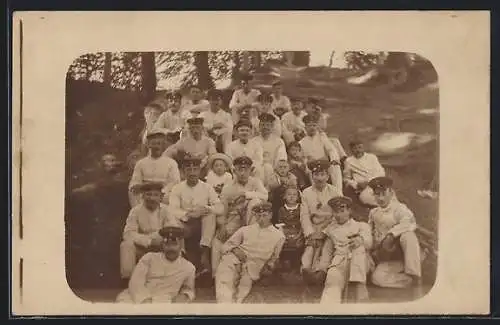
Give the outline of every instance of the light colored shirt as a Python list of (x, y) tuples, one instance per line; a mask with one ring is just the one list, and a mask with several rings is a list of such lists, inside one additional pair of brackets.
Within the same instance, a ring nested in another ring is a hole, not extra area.
[(352, 187), (356, 189), (358, 183), (363, 182), (368, 182), (372, 179), (378, 177), (385, 176), (385, 171), (379, 162), (377, 156), (371, 153), (365, 153), (359, 159), (353, 156), (349, 156), (345, 161), (344, 166), (344, 178), (346, 183)]
[(146, 156), (138, 161), (134, 167), (134, 170), (129, 185), (129, 189), (145, 182), (160, 182), (164, 184), (164, 194), (168, 197), (172, 187), (180, 181), (180, 174), (177, 162), (170, 157), (162, 156), (158, 158), (153, 158), (150, 156)]
[(266, 183), (267, 187), (271, 190), (277, 188), (282, 185), (286, 187), (296, 187), (298, 186), (298, 182), (297, 177), (292, 173), (290, 171), (286, 177), (282, 177), (278, 174), (275, 172), (270, 175), (266, 181)]
[(154, 237), (160, 238), (158, 231), (165, 226), (176, 226), (180, 225), (179, 221), (168, 213), (168, 207), (161, 203), (157, 209), (153, 211), (147, 210), (143, 203), (139, 203), (130, 210), (123, 232), (123, 241), (131, 241), (138, 245), (146, 248), (150, 246)]
[(190, 99), (186, 99), (183, 104), (181, 108), (184, 110), (188, 112), (194, 112), (192, 111), (197, 110), (201, 113), (202, 112), (208, 111), (210, 108), (210, 104), (207, 99), (203, 99), (199, 100), (197, 104), (194, 104), (192, 100)]
[(181, 131), (186, 127), (186, 123), (187, 119), (191, 118), (191, 114), (187, 111), (182, 109), (180, 109), (175, 113), (170, 110), (163, 112), (155, 123), (154, 127), (166, 131)]
[(221, 184), (225, 184), (223, 185), (225, 186), (229, 184), (232, 183), (233, 178), (232, 175), (228, 172), (226, 172), (222, 175), (218, 175), (213, 172), (213, 170), (210, 170), (207, 175), (206, 179), (206, 183), (214, 187)]
[(170, 303), (172, 299), (181, 294), (185, 294), (191, 302), (195, 297), (195, 268), (193, 264), (182, 257), (178, 257), (175, 261), (169, 261), (162, 252), (151, 252), (146, 254), (140, 259), (131, 276), (129, 283), (129, 292), (132, 298), (135, 303), (140, 303), (151, 297), (153, 303)]
[(344, 258), (351, 252), (351, 248), (348, 246), (350, 241), (349, 236), (358, 235), (362, 237), (365, 251), (370, 249), (372, 245), (372, 236), (370, 226), (364, 222), (359, 222), (351, 218), (343, 224), (337, 224), (328, 226), (327, 228), (323, 230), (329, 240), (325, 241), (325, 246), (323, 247), (322, 254), (318, 268), (322, 270), (328, 269), (330, 267), (336, 266), (343, 262)]
[(218, 124), (221, 125), (216, 132), (218, 135), (229, 132), (232, 132), (233, 128), (233, 123), (231, 115), (227, 112), (222, 109), (220, 109), (215, 113), (211, 110), (206, 111), (202, 113), (198, 116), (204, 119), (204, 124), (205, 129), (209, 130), (214, 128), (214, 126)]
[(217, 194), (212, 186), (200, 180), (194, 187), (189, 186), (186, 181), (182, 181), (173, 187), (170, 197), (169, 204), (169, 210), (172, 215), (181, 220), (186, 221), (186, 214), (193, 209), (200, 207), (209, 207), (215, 215), (223, 213), (223, 207), (221, 204)]
[(275, 94), (271, 94), (272, 99), (273, 99), (271, 103), (271, 107), (273, 111), (277, 108), (284, 108), (287, 112), (291, 110), (291, 103), (288, 97), (284, 95), (281, 95), (279, 99), (277, 98)]
[(378, 207), (371, 209), (367, 218), (373, 232), (374, 243), (378, 245), (385, 237), (388, 233), (392, 233), (395, 237), (400, 236), (403, 232), (415, 231), (417, 227), (416, 221), (413, 212), (404, 204), (400, 202), (394, 197), (386, 208)]
[(264, 201), (268, 201), (268, 192), (263, 183), (259, 178), (250, 176), (246, 184), (242, 184), (235, 179), (222, 189), (220, 199), (227, 209), (228, 202), (231, 201), (241, 195), (245, 195), (249, 199), (259, 199)]
[(255, 137), (250, 140), (256, 143), (255, 146), (262, 147), (263, 151), (263, 162), (275, 166), (276, 162), (280, 160), (287, 160), (287, 154), (285, 144), (283, 140), (272, 133), (267, 139), (259, 135)]
[(257, 223), (248, 226), (244, 226), (238, 229), (226, 242), (223, 246), (222, 249), (223, 254), (230, 252), (234, 248), (239, 247), (245, 254), (247, 258), (246, 265), (248, 272), (252, 279), (257, 280), (260, 276), (260, 272), (265, 264), (267, 264), (273, 268), (279, 256), (285, 240), (285, 235), (279, 230), (272, 225), (262, 229)]
[(234, 122), (238, 121), (239, 117), (238, 109), (246, 105), (251, 105), (257, 103), (258, 96), (262, 93), (256, 89), (252, 89), (246, 94), (243, 89), (238, 89), (233, 92), (233, 94), (229, 104), (229, 108), (230, 108), (232, 113), (233, 121)]
[(304, 234), (306, 237), (314, 233), (315, 231), (311, 217), (312, 214), (327, 215), (332, 215), (331, 209), (328, 204), (328, 201), (332, 198), (343, 195), (338, 188), (330, 184), (326, 184), (325, 188), (321, 192), (313, 186), (311, 186), (305, 189), (302, 194), (301, 215), (301, 222)]
[(282, 132), (285, 133), (289, 134), (294, 132), (294, 130), (299, 130), (305, 132), (305, 126), (302, 118), (308, 114), (304, 111), (300, 111), (299, 115), (297, 115), (292, 111), (289, 112), (287, 112), (282, 116), (281, 120), (282, 124)]
[(213, 139), (203, 135), (200, 140), (196, 140), (191, 136), (182, 138), (175, 144), (171, 146), (165, 150), (164, 155), (171, 157), (174, 157), (179, 151), (183, 151), (192, 155), (202, 160), (202, 166), (206, 163), (208, 156), (216, 153), (216, 145)]
[(262, 166), (264, 159), (264, 154), (262, 146), (260, 146), (258, 142), (250, 140), (245, 144), (238, 139), (231, 142), (226, 148), (225, 153), (234, 160), (236, 157), (246, 156), (252, 159), (253, 163), (253, 166)]
[(331, 161), (339, 161), (339, 157), (337, 152), (330, 141), (319, 133), (317, 133), (313, 136), (306, 135), (300, 142), (304, 156), (308, 161), (322, 159), (328, 159)]

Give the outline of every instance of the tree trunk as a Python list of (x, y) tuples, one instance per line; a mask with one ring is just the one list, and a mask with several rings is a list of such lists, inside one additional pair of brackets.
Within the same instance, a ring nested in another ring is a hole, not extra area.
[(103, 77), (103, 82), (105, 86), (109, 87), (111, 84), (111, 69), (112, 53), (110, 52), (105, 52), (104, 68)]
[(243, 54), (243, 59), (242, 70), (244, 73), (248, 73), (250, 66), (250, 53), (248, 51), (244, 51)]
[(309, 51), (295, 51), (294, 54), (293, 60), (292, 62), (294, 66), (303, 67), (305, 67), (309, 66), (310, 59), (310, 55)]
[(204, 90), (206, 90), (214, 88), (214, 83), (210, 73), (210, 69), (208, 63), (208, 51), (196, 51), (194, 54), (195, 65), (198, 81), (198, 85)]
[(333, 64), (333, 60), (335, 52), (336, 51), (332, 51), (330, 55), (329, 62), (329, 63), (328, 67), (331, 68)]
[(261, 52), (259, 51), (254, 51), (253, 54), (253, 60), (255, 67), (255, 69), (259, 69), (261, 66), (261, 61), (262, 63), (261, 56)]
[(148, 102), (154, 99), (156, 90), (157, 82), (156, 75), (155, 56), (155, 52), (141, 52), (141, 71), (142, 87), (143, 99)]
[(239, 53), (238, 51), (234, 51), (233, 54), (233, 66), (231, 74), (231, 87), (233, 87), (237, 85), (239, 83), (240, 79), (240, 70), (241, 64), (240, 60)]

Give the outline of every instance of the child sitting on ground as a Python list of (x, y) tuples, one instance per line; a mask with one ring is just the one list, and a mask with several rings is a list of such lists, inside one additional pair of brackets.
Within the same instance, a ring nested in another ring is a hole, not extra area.
[(283, 231), (285, 238), (285, 242), (280, 257), (281, 268), (286, 271), (297, 270), (300, 268), (300, 258), (303, 252), (304, 246), (304, 238), (301, 226), (300, 217), (300, 194), (298, 189), (292, 185), (284, 189), (283, 198), (284, 203), (279, 210), (277, 223), (276, 226)]
[(232, 181), (232, 174), (230, 173), (232, 162), (230, 157), (226, 155), (221, 153), (217, 153), (210, 156), (207, 164), (210, 169), (207, 175), (206, 180), (207, 183), (213, 186), (217, 194), (220, 196), (223, 187), (228, 184)]

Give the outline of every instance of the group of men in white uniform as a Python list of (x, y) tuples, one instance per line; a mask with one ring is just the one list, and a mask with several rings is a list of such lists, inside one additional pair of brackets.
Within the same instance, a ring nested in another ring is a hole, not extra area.
[[(281, 82), (273, 83), (273, 91), (270, 96), (250, 87), (251, 78), (244, 78), (241, 89), (234, 91), (229, 106), (230, 113), (224, 110), (220, 91), (210, 91), (206, 100), (200, 88), (192, 86), (190, 99), (183, 102), (182, 96), (176, 93), (168, 99), (166, 110), (158, 112), (160, 104), (149, 105), (146, 110), (146, 125), (143, 139), (146, 155), (135, 164), (129, 187), (131, 209), (125, 225), (120, 252), (122, 278), (128, 280), (128, 288), (117, 297), (119, 302), (189, 302), (195, 299), (195, 279), (208, 276), (213, 278), (217, 303), (243, 302), (250, 292), (254, 283), (280, 271), (280, 256), (289, 239), (286, 222), (274, 216), (275, 208), (281, 208), (285, 216), (298, 218), (300, 236), (304, 238), (303, 249), (297, 250), (301, 273), (306, 284), (324, 286), (321, 302), (341, 302), (347, 285), (353, 284), (359, 301), (368, 300), (367, 280), (378, 286), (402, 288), (420, 284), (421, 272), (419, 243), (415, 234), (416, 222), (413, 213), (396, 198), (391, 179), (387, 177), (376, 156), (364, 151), (363, 142), (355, 140), (350, 143), (351, 155), (347, 156), (338, 139), (329, 139), (325, 134), (321, 109), (314, 100), (307, 101), (305, 110), (302, 101), (284, 96)], [(367, 222), (356, 221), (351, 215), (353, 203), (371, 206)], [(291, 170), (298, 159), (307, 185), (301, 187)], [(276, 187), (298, 193), (295, 203), (292, 195), (276, 198)]]

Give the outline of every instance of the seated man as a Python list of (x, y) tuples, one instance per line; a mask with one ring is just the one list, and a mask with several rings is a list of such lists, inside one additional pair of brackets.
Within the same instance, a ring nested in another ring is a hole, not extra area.
[(254, 105), (257, 101), (257, 97), (262, 93), (256, 89), (252, 89), (250, 82), (252, 80), (252, 76), (248, 75), (244, 75), (241, 81), (241, 88), (234, 91), (231, 99), (229, 104), (229, 108), (233, 119), (233, 123), (237, 123), (240, 119), (240, 110), (244, 107)]
[(161, 203), (163, 183), (147, 182), (136, 188), (142, 193), (142, 201), (131, 209), (123, 231), (123, 240), (120, 246), (120, 261), (121, 275), (124, 279), (129, 278), (139, 258), (148, 251), (158, 249), (161, 239), (158, 232), (166, 223), (174, 224), (178, 221), (168, 214), (167, 206)]
[(281, 81), (277, 81), (272, 84), (272, 97), (271, 110), (276, 114), (279, 120), (287, 111), (288, 113), (291, 109), (291, 105), (290, 100), (287, 96), (283, 95), (283, 86)]
[(185, 101), (182, 106), (182, 110), (192, 113), (198, 113), (204, 112), (209, 110), (210, 106), (209, 102), (203, 98), (204, 94), (201, 88), (197, 85), (193, 85), (190, 89), (190, 98)]
[(175, 144), (165, 150), (164, 155), (181, 161), (186, 154), (190, 156), (201, 160), (201, 168), (205, 167), (209, 156), (216, 153), (216, 149), (215, 142), (209, 137), (204, 135), (204, 130), (203, 126), (204, 118), (191, 118), (187, 120), (190, 136), (188, 137), (183, 137)]
[(342, 195), (342, 174), (340, 166), (340, 157), (338, 152), (330, 141), (325, 137), (321, 135), (318, 123), (318, 114), (313, 114), (311, 115), (306, 115), (303, 119), (306, 131), (306, 136), (299, 142), (303, 151), (304, 155), (307, 159), (307, 161), (320, 160), (326, 160), (330, 162), (330, 165), (328, 169), (328, 173), (332, 183)]
[(210, 110), (200, 113), (199, 117), (204, 118), (204, 126), (209, 136), (215, 141), (217, 145), (221, 144), (222, 150), (217, 151), (223, 152), (232, 140), (233, 124), (232, 118), (230, 114), (222, 109), (222, 93), (219, 91), (213, 90), (208, 93), (208, 99), (210, 103)]
[(336, 220), (336, 225), (331, 225), (323, 231), (327, 236), (321, 257), (321, 261), (317, 271), (320, 279), (326, 279), (321, 299), (321, 303), (340, 303), (346, 296), (348, 283), (354, 283), (356, 301), (365, 301), (368, 297), (368, 292), (366, 286), (366, 281), (370, 266), (369, 252), (372, 244), (372, 237), (371, 230), (368, 224), (363, 222), (358, 222), (351, 218), (351, 206), (352, 202), (350, 198), (340, 196), (329, 200), (328, 204), (332, 207), (334, 217)]
[(220, 199), (224, 207), (224, 213), (217, 218), (217, 226), (216, 235), (213, 241), (212, 250), (212, 267), (215, 269), (220, 261), (222, 244), (238, 229), (242, 226), (254, 223), (252, 208), (258, 204), (268, 199), (268, 193), (262, 182), (257, 178), (250, 176), (252, 162), (250, 158), (244, 156), (236, 158), (233, 162), (234, 168), (234, 179), (228, 184), (223, 187)]
[(142, 257), (133, 272), (129, 282), (128, 289), (120, 293), (117, 298), (117, 302), (124, 302), (140, 304), (143, 303), (187, 303), (192, 301), (195, 297), (195, 266), (181, 256), (181, 252), (183, 233), (182, 228), (171, 226), (161, 228), (159, 232), (161, 247), (161, 251), (148, 253)]
[(238, 139), (231, 142), (226, 149), (226, 154), (234, 161), (236, 158), (244, 156), (250, 158), (253, 163), (252, 168), (252, 176), (258, 177), (262, 182), (264, 179), (263, 165), (264, 157), (263, 148), (258, 144), (260, 143), (251, 140), (251, 134), (252, 126), (250, 121), (244, 119), (238, 122), (235, 127)]
[(332, 213), (328, 203), (330, 199), (342, 195), (338, 189), (332, 185), (327, 183), (328, 177), (327, 171), (330, 165), (329, 161), (321, 160), (310, 162), (308, 166), (312, 173), (313, 185), (307, 188), (303, 191), (300, 216), (302, 228), (306, 241), (304, 253), (302, 257), (302, 269), (306, 269), (315, 270), (320, 260), (321, 253), (324, 242), (324, 235), (323, 231), (331, 222), (335, 222), (332, 218)]
[(378, 177), (371, 180), (368, 185), (372, 188), (377, 202), (379, 206), (371, 210), (369, 214), (369, 223), (373, 232), (374, 248), (372, 255), (375, 262), (376, 266), (372, 274), (372, 281), (375, 285), (383, 287), (402, 288), (414, 285), (418, 287), (420, 285), (421, 271), (421, 262), (420, 247), (418, 239), (415, 233), (417, 227), (415, 218), (411, 210), (397, 199), (393, 189), (393, 180), (387, 177)]
[[(282, 127), (280, 118), (273, 112), (271, 105), (273, 99), (272, 99), (271, 95), (267, 94), (261, 94), (258, 98), (258, 102), (255, 108), (255, 117), (258, 119), (260, 115), (265, 114), (270, 115), (274, 117), (273, 122), (271, 129), (271, 133), (278, 137), (282, 137)], [(259, 122), (256, 126), (258, 127)], [(257, 127), (257, 131), (259, 131), (258, 129)]]
[(216, 298), (218, 303), (242, 303), (250, 292), (254, 282), (258, 280), (263, 276), (272, 274), (281, 251), (285, 238), (284, 234), (272, 225), (271, 220), (271, 204), (266, 201), (252, 208), (258, 223), (242, 227), (235, 232), (222, 247), (222, 251), (223, 255), (220, 263), (217, 268), (215, 280), (216, 288)]
[(344, 167), (344, 180), (347, 186), (353, 191), (355, 195), (359, 196), (359, 200), (364, 204), (376, 207), (377, 203), (373, 194), (373, 190), (368, 185), (369, 181), (377, 177), (385, 176), (385, 171), (379, 162), (378, 158), (374, 154), (365, 152), (363, 143), (359, 140), (353, 140), (350, 144), (352, 155), (345, 160)]
[(282, 128), (282, 132), (283, 138), (287, 146), (294, 141), (300, 141), (305, 135), (305, 126), (303, 120), (304, 116), (308, 114), (303, 110), (303, 102), (298, 99), (292, 99), (292, 104), (291, 111), (285, 113), (281, 118)]
[(201, 164), (200, 160), (196, 158), (186, 158), (183, 163), (184, 172), (186, 179), (173, 187), (171, 194), (169, 208), (170, 214), (180, 220), (185, 232), (185, 247), (187, 259), (192, 262), (200, 273), (210, 272), (210, 249), (215, 232), (216, 224), (216, 215), (223, 213), (223, 207), (216, 192), (212, 186), (200, 180)]
[(163, 202), (168, 204), (168, 198), (172, 187), (181, 180), (177, 162), (169, 157), (162, 156), (165, 146), (165, 134), (160, 130), (152, 130), (147, 137), (147, 145), (149, 149), (149, 155), (141, 159), (135, 164), (132, 176), (129, 185), (129, 196), (130, 204), (132, 207), (136, 205), (140, 202), (140, 193), (138, 192), (136, 187), (144, 182), (159, 182), (163, 183)]
[(186, 110), (181, 109), (181, 105), (182, 95), (177, 92), (171, 96), (172, 102), (170, 106), (169, 104), (169, 109), (161, 114), (155, 124), (155, 129), (161, 129), (165, 131), (165, 133), (176, 133), (180, 134), (185, 127), (187, 119), (191, 118), (191, 114)]

